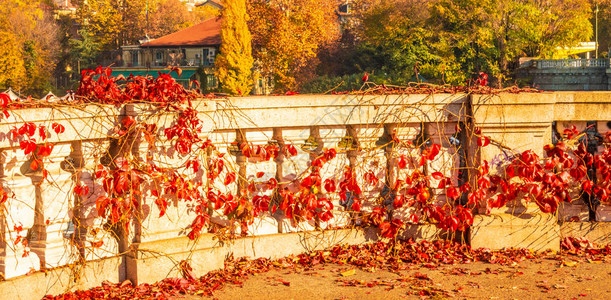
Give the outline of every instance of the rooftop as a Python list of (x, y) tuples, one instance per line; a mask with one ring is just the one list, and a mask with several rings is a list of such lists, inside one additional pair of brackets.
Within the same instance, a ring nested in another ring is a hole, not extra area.
[(143, 47), (167, 47), (190, 46), (217, 46), (221, 44), (221, 19), (216, 17), (204, 21), (198, 24), (174, 33), (150, 41), (141, 45)]

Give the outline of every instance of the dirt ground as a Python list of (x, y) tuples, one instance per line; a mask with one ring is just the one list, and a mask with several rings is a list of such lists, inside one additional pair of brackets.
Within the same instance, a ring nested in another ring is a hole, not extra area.
[(541, 259), (528, 260), (508, 266), (479, 262), (464, 264), (433, 266), (408, 266), (403, 270), (392, 272), (385, 270), (363, 270), (350, 265), (328, 264), (320, 265), (307, 269), (293, 269), (277, 270), (251, 275), (240, 285), (228, 285), (221, 290), (215, 292), (212, 297), (204, 297), (195, 295), (177, 296), (172, 299), (302, 299), (442, 299), (447, 298), (470, 299), (611, 299), (611, 263), (606, 262), (573, 261), (571, 257), (563, 257), (563, 260)]

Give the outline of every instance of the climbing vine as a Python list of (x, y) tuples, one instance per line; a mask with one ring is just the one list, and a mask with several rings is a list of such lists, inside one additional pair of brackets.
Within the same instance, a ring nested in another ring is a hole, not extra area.
[[(534, 202), (543, 213), (555, 213), (560, 203), (595, 197), (607, 203), (611, 192), (611, 150), (607, 145), (599, 156), (588, 152), (584, 141), (588, 135), (573, 128), (566, 130), (558, 143), (545, 146), (545, 157), (540, 157), (533, 151), (506, 154), (506, 160), (499, 162), (482, 161), (479, 165), (463, 166), (469, 175), (466, 181), (457, 180), (459, 172), (445, 173), (429, 170), (428, 166), (442, 153), (443, 146), (423, 136), (412, 142), (391, 130), (389, 139), (374, 150), (386, 149), (386, 160), (396, 162), (381, 173), (373, 168), (358, 171), (354, 164), (345, 164), (339, 173), (329, 177), (321, 172), (329, 163), (339, 163), (338, 156), (352, 151), (367, 152), (354, 143), (345, 147), (321, 147), (320, 151), (312, 151), (307, 169), (288, 182), (282, 182), (258, 170), (253, 177), (247, 177), (236, 168), (233, 157), (262, 162), (297, 158), (301, 145), (289, 142), (270, 141), (264, 145), (257, 145), (238, 138), (225, 153), (206, 136), (204, 114), (194, 105), (195, 101), (213, 99), (215, 95), (203, 95), (196, 89), (186, 89), (165, 72), (156, 77), (146, 76), (113, 77), (109, 68), (100, 67), (94, 70), (83, 70), (79, 87), (72, 96), (71, 105), (95, 103), (120, 107), (133, 104), (143, 104), (153, 106), (153, 114), (174, 116), (171, 124), (164, 128), (150, 119), (132, 115), (121, 116), (110, 137), (119, 146), (107, 161), (97, 161), (91, 182), (78, 182), (72, 190), (77, 197), (91, 196), (95, 185), (103, 187), (103, 193), (95, 197), (95, 212), (107, 222), (105, 228), (121, 228), (124, 234), (129, 234), (135, 223), (142, 222), (142, 204), (150, 198), (159, 211), (158, 218), (164, 218), (168, 209), (176, 201), (188, 204), (193, 217), (184, 234), (194, 241), (204, 232), (215, 232), (220, 235), (249, 235), (249, 227), (257, 217), (279, 213), (292, 224), (311, 223), (317, 228), (337, 217), (334, 212), (341, 211), (350, 215), (350, 220), (345, 226), (377, 226), (384, 238), (393, 238), (409, 224), (432, 223), (449, 232), (464, 231), (473, 224), (475, 211), (482, 206), (489, 212), (515, 201)], [(24, 122), (21, 126), (12, 128), (9, 136), (30, 159), (29, 169), (40, 172), (47, 178), (45, 163), (55, 148), (48, 139), (52, 134), (61, 135), (66, 131), (65, 125), (55, 122), (46, 125)], [(425, 86), (404, 88), (377, 86), (353, 94), (358, 95), (377, 93), (472, 93), (497, 93), (501, 91), (489, 88), (485, 77), (481, 76), (472, 87), (460, 88)], [(471, 145), (476, 153), (494, 143), (469, 119), (467, 146)], [(169, 165), (159, 164), (158, 145), (168, 142), (182, 162)], [(0, 105), (6, 118), (25, 104), (12, 102), (6, 94), (0, 94)], [(24, 229), (15, 227), (17, 234), (13, 244), (28, 243), (20, 233)], [(381, 184), (383, 188), (379, 196), (365, 195), (365, 190), (373, 190)], [(2, 189), (0, 205), (14, 197)], [(143, 157), (137, 154), (140, 141), (148, 146)], [(229, 221), (223, 225), (213, 221), (216, 216)], [(93, 241), (92, 247), (101, 247), (101, 241)], [(406, 209), (409, 213), (402, 215), (394, 212)], [(170, 72), (182, 73), (180, 69), (173, 68)], [(397, 177), (387, 176), (391, 172), (397, 172)], [(507, 92), (525, 92), (507, 88)], [(602, 140), (609, 141), (608, 133)]]

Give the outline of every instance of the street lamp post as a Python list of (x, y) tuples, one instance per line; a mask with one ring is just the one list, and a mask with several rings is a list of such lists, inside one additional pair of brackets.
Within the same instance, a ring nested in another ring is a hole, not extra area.
[(596, 1), (595, 20), (595, 56), (597, 60), (598, 58), (598, 11), (599, 13), (598, 5), (598, 1)]

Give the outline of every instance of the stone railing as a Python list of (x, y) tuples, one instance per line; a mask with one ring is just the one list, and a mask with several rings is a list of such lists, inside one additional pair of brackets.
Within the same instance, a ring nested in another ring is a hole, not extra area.
[(609, 68), (609, 59), (542, 59), (538, 60), (532, 60), (528, 62), (536, 68), (540, 69), (557, 68)]
[[(194, 242), (185, 237), (194, 215), (189, 203), (174, 201), (161, 218), (153, 197), (145, 193), (140, 200), (141, 210), (128, 236), (117, 236), (96, 213), (96, 199), (103, 194), (103, 187), (92, 178), (98, 164), (107, 164), (121, 149), (113, 135), (120, 120), (132, 115), (137, 121), (156, 123), (160, 131), (174, 123), (174, 114), (160, 112), (147, 105), (127, 105), (121, 108), (96, 105), (28, 109), (15, 111), (0, 123), (0, 183), (12, 197), (6, 202), (2, 217), (2, 241), (0, 245), (0, 270), (8, 280), (0, 284), (3, 293), (27, 285), (28, 295), (10, 294), (19, 297), (31, 298), (72, 288), (87, 288), (105, 280), (118, 281), (129, 279), (137, 283), (151, 282), (179, 274), (178, 262), (188, 260), (197, 274), (221, 267), (226, 255), (275, 257), (328, 246), (337, 243), (358, 243), (377, 238), (375, 234), (359, 230), (334, 229), (352, 227), (356, 214), (341, 206), (339, 199), (333, 199), (335, 218), (328, 222), (308, 222), (295, 224), (278, 214), (267, 214), (257, 218), (249, 227), (249, 236), (221, 244), (212, 233), (206, 233)], [(412, 158), (407, 169), (418, 169), (427, 174), (439, 172), (457, 182), (459, 169), (466, 170), (468, 178), (482, 160), (496, 161), (508, 151), (519, 152), (530, 149), (543, 156), (543, 146), (552, 142), (552, 124), (556, 124), (558, 132), (571, 125), (584, 126), (586, 121), (599, 121), (599, 131), (604, 132), (611, 117), (611, 93), (561, 93), (466, 95), (458, 94), (365, 96), (347, 95), (315, 95), (235, 98), (196, 101), (195, 105), (204, 123), (205, 138), (209, 138), (243, 180), (266, 180), (273, 177), (288, 188), (294, 188), (295, 180), (307, 172), (311, 162), (325, 148), (338, 148), (338, 157), (321, 170), (321, 178), (339, 178), (346, 166), (352, 167), (363, 186), (363, 211), (368, 211), (379, 198), (385, 184), (394, 180), (406, 171), (395, 168), (397, 154)], [(515, 205), (476, 216), (469, 238), (472, 247), (529, 247), (534, 249), (559, 248), (559, 239), (564, 235), (587, 235), (599, 242), (609, 242), (609, 232), (591, 231), (586, 223), (568, 228), (558, 226), (558, 220), (587, 220), (588, 207), (576, 202), (560, 208), (558, 216), (538, 213), (535, 207)], [(11, 139), (8, 133), (25, 122), (51, 127), (51, 123), (63, 124), (66, 131), (60, 135), (51, 134), (47, 141), (56, 145), (46, 164), (47, 175), (31, 170), (32, 157), (20, 151), (20, 143)], [(136, 137), (127, 150), (135, 157), (155, 156), (160, 166), (181, 166), (189, 159), (177, 154), (163, 137), (150, 147), (143, 137)], [(290, 158), (280, 156), (270, 161), (250, 159), (232, 151), (237, 139), (257, 145), (266, 145), (270, 142), (296, 145), (299, 154)], [(438, 238), (444, 233), (420, 219), (419, 224), (409, 225), (402, 236), (418, 239)], [(418, 165), (419, 144), (428, 141), (441, 145), (441, 153), (423, 166)], [(474, 136), (456, 134), (456, 128), (480, 127), (482, 134), (490, 137), (494, 144), (484, 148), (476, 148)], [(392, 140), (391, 132), (404, 141), (412, 141), (417, 146), (391, 150), (384, 146)], [(447, 203), (444, 189), (431, 188), (431, 194), (440, 204)], [(374, 172), (379, 180), (377, 184), (364, 184), (364, 172)], [(416, 211), (406, 209), (393, 211), (394, 217), (405, 219)], [(221, 214), (212, 215), (212, 221), (220, 226), (228, 222)], [(83, 196), (73, 192), (76, 185), (86, 185), (89, 191)], [(608, 208), (600, 206), (598, 220), (606, 221)], [(239, 183), (221, 188), (235, 192)], [(465, 146), (460, 150), (455, 144), (456, 138)], [(17, 237), (28, 240), (27, 244), (16, 241)], [(35, 271), (47, 268), (45, 273)]]
[(611, 71), (609, 59), (545, 59), (543, 60), (532, 60), (522, 63), (517, 71), (518, 76), (532, 81), (532, 86), (542, 90), (551, 91), (607, 91), (611, 90)]

